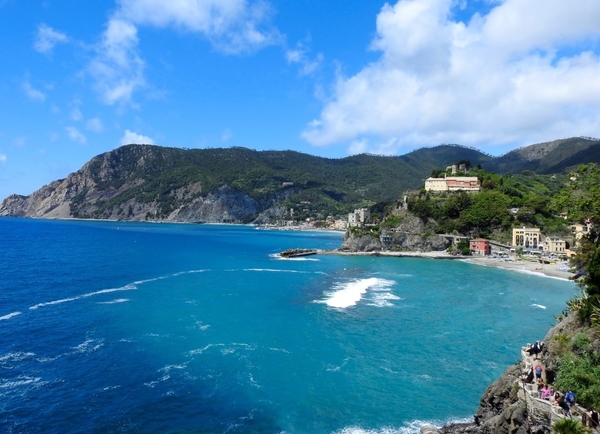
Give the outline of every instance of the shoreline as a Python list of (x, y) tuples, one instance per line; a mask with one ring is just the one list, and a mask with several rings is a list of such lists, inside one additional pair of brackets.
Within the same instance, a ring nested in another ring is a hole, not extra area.
[(469, 257), (451, 255), (445, 252), (440, 252), (436, 251), (432, 252), (407, 251), (403, 252), (347, 252), (336, 250), (327, 251), (323, 250), (317, 250), (317, 254), (323, 254), (347, 256), (366, 256), (389, 257), (408, 257), (417, 258), (436, 259), (457, 260), (475, 265), (499, 269), (550, 278), (571, 281), (575, 274), (564, 269), (564, 266), (556, 264), (542, 264), (537, 262), (521, 260), (511, 261), (505, 261), (489, 257), (473, 256)]

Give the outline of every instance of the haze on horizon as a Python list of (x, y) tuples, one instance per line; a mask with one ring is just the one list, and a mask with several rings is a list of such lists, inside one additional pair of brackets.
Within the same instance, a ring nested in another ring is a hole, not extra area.
[(253, 149), (291, 149), (314, 155), (337, 158), (364, 152), (398, 156), (423, 146), (456, 143), (498, 155), (520, 146), (574, 136), (600, 136), (600, 2), (593, 0), (423, 0), (328, 2), (313, 0), (170, 0), (120, 0), (86, 3), (75, 0), (0, 0), (1, 58), (0, 84), (3, 112), (0, 128), (0, 201), (12, 193), (28, 195), (43, 185), (77, 170), (92, 157), (130, 142), (193, 148), (242, 146)]

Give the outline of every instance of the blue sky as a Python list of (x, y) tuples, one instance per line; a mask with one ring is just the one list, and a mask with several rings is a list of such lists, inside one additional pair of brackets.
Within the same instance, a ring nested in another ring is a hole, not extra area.
[(520, 146), (573, 136), (600, 136), (600, 6), (599, 0), (441, 0), (360, 1), (276, 0), (59, 0), (0, 0), (0, 105), (0, 200), (13, 193), (28, 195), (43, 185), (77, 170), (92, 157), (128, 143), (150, 143), (164, 146), (194, 148), (242, 146), (257, 150), (292, 149), (315, 155), (337, 158), (364, 152), (399, 156), (419, 147), (450, 143), (464, 144), (497, 155)]

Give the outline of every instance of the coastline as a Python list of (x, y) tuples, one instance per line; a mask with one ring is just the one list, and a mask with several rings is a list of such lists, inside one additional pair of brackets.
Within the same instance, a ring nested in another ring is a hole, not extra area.
[(424, 252), (415, 251), (395, 252), (386, 251), (376, 252), (346, 252), (337, 250), (327, 251), (318, 249), (317, 254), (327, 254), (349, 256), (368, 256), (405, 257), (437, 259), (457, 260), (480, 266), (483, 266), (545, 277), (571, 281), (575, 274), (566, 270), (564, 266), (557, 264), (542, 264), (537, 262), (522, 260), (506, 261), (489, 257), (473, 256), (469, 257), (463, 256), (454, 256), (442, 251)]

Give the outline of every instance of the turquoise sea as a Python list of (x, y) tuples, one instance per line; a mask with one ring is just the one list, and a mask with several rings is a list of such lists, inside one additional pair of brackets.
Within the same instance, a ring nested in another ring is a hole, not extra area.
[(578, 287), (570, 282), (444, 260), (323, 255), (285, 260), (275, 257), (276, 252), (295, 247), (332, 249), (341, 246), (341, 233), (267, 231), (245, 226), (227, 226), (43, 220), (0, 218), (0, 433), (413, 433), (424, 423), (471, 419), (485, 388), (519, 357), (520, 345), (542, 338)]

